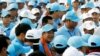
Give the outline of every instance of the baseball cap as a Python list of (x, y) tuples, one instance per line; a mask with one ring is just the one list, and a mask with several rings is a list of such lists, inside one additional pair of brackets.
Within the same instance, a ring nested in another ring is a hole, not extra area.
[(40, 13), (40, 10), (37, 8), (33, 8), (31, 11), (31, 12), (33, 15), (37, 13)]
[(50, 2), (50, 0), (43, 0), (42, 3), (46, 3), (46, 4)]
[(100, 13), (99, 9), (95, 8), (94, 8), (90, 10), (89, 11), (88, 13), (92, 15), (92, 13), (98, 13), (99, 14)]
[(16, 0), (17, 3), (25, 3), (25, 0)]
[(82, 36), (82, 40), (86, 42), (87, 44), (88, 42), (88, 40), (91, 35), (92, 34), (85, 34), (83, 35)]
[(21, 13), (19, 15), (19, 16), (24, 17), (26, 17), (30, 19), (36, 19), (36, 16), (32, 15), (31, 13), (26, 10), (25, 10), (21, 11)]
[(92, 21), (85, 21), (83, 24), (83, 28), (88, 29), (86, 30), (91, 30), (96, 28), (96, 26), (94, 22)]
[(53, 5), (49, 3), (48, 3), (46, 6), (46, 8), (49, 8)]
[(82, 14), (81, 18), (82, 20), (86, 19), (90, 17), (92, 17), (89, 13), (86, 13)]
[(1, 17), (5, 17), (9, 15), (10, 15), (9, 11), (5, 10), (2, 10), (2, 12)]
[(100, 47), (100, 36), (96, 35), (93, 35), (89, 38), (88, 43), (90, 47)]
[(79, 18), (75, 13), (76, 12), (70, 11), (69, 11), (66, 13), (65, 20), (70, 20), (74, 22), (79, 22), (80, 19)]
[(31, 29), (33, 30), (28, 30), (26, 33), (26, 34), (25, 38), (28, 39), (40, 39), (41, 35), (42, 35), (42, 31), (37, 29)]
[(42, 31), (38, 29), (31, 29), (33, 30), (28, 30), (26, 33), (25, 39), (26, 37), (27, 40), (31, 40), (33, 43), (34, 41), (33, 45), (39, 45), (39, 41), (41, 37), (42, 33)]
[(59, 5), (59, 11), (67, 11), (67, 8), (63, 5)]
[(53, 41), (53, 46), (56, 48), (63, 48), (67, 47), (67, 40), (69, 39), (65, 38), (67, 37), (63, 35), (59, 35), (55, 37)]
[(59, 3), (52, 3), (50, 9), (50, 11), (59, 11)]
[(8, 5), (10, 6), (7, 7), (7, 10), (17, 10), (18, 8), (18, 4), (16, 3), (12, 3)]
[(55, 31), (53, 25), (49, 24), (47, 24), (43, 26), (42, 29), (43, 32), (47, 32), (52, 30)]
[(21, 21), (21, 23), (23, 23), (27, 24), (31, 26), (32, 23), (30, 19), (28, 18), (23, 18)]
[(63, 3), (65, 5), (66, 4), (66, 0), (58, 0), (58, 3)]
[(86, 5), (83, 5), (79, 8), (83, 9), (81, 8), (86, 8)]
[(68, 45), (76, 48), (79, 48), (83, 46), (88, 46), (88, 43), (87, 43), (83, 41), (81, 36), (74, 36), (70, 37), (67, 43)]
[(86, 6), (86, 8), (94, 8), (94, 3), (93, 2), (89, 2), (85, 4)]
[(30, 5), (34, 6), (35, 4), (35, 2), (34, 1), (30, 1), (29, 0), (28, 5)]

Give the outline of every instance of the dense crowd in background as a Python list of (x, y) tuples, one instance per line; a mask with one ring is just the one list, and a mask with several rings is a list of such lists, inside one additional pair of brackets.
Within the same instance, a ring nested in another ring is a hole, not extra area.
[(100, 56), (100, 0), (0, 0), (0, 56)]

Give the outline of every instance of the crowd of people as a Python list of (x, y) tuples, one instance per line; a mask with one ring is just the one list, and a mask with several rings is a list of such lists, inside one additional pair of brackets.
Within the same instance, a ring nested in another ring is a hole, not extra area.
[(0, 56), (100, 56), (100, 0), (0, 0)]

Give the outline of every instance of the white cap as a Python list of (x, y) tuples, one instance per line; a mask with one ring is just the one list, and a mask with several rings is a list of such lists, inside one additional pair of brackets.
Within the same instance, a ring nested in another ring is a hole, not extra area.
[(40, 13), (40, 10), (37, 8), (33, 8), (31, 11), (32, 14)]
[(83, 20), (87, 18), (92, 17), (89, 13), (84, 13), (83, 15), (82, 13), (81, 19), (83, 19)]
[(37, 29), (31, 29), (33, 30), (28, 30), (26, 33), (26, 34), (25, 38), (28, 39), (40, 39), (41, 35), (42, 35), (42, 31)]
[(81, 25), (83, 25), (83, 29), (86, 28), (84, 29), (91, 30), (96, 28), (96, 27), (95, 23), (92, 21), (86, 21)]
[(36, 19), (36, 16), (32, 15), (31, 13), (26, 10), (23, 10), (19, 15), (19, 16), (24, 17), (26, 17), (30, 19)]
[(92, 13), (96, 12), (97, 13), (99, 14), (100, 13), (99, 9), (95, 8), (94, 8), (90, 10), (89, 11), (88, 13), (92, 15)]

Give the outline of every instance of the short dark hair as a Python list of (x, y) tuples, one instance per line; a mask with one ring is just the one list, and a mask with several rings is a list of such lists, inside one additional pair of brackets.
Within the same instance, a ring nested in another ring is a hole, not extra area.
[(48, 22), (48, 20), (51, 20), (54, 19), (50, 16), (45, 16), (44, 18), (43, 16), (42, 23), (43, 23), (47, 24)]
[(15, 32), (16, 36), (18, 36), (22, 33), (26, 34), (27, 30), (31, 29), (31, 28), (28, 24), (22, 23), (21, 23), (15, 28)]
[(8, 37), (3, 35), (0, 35), (0, 52), (1, 52), (3, 47), (7, 48), (8, 46), (8, 45), (7, 41)]

